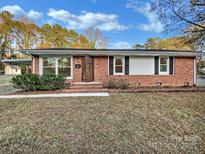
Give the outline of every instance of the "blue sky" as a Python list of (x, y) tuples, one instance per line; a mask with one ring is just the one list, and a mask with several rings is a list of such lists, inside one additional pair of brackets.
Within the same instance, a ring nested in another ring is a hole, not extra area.
[(108, 38), (108, 47), (113, 48), (128, 48), (132, 47), (136, 43), (144, 43), (148, 37), (154, 37), (158, 36), (162, 37), (166, 37), (166, 35), (161, 33), (163, 30), (163, 26), (157, 18), (155, 13), (149, 11), (150, 5), (149, 0), (84, 0), (1, 0), (0, 5), (0, 10), (7, 10), (14, 14), (17, 18), (22, 15), (26, 15), (37, 24), (40, 25), (47, 23), (53, 24), (57, 23), (70, 29), (74, 29), (82, 34), (87, 27), (98, 27), (106, 38)]

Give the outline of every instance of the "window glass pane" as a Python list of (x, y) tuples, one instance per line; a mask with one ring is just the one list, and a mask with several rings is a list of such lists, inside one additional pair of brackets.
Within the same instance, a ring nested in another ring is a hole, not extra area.
[(160, 65), (160, 72), (167, 72), (167, 65)]
[(58, 68), (58, 74), (64, 77), (70, 77), (71, 76), (70, 69), (71, 68)]
[(66, 67), (70, 66), (70, 58), (66, 57), (61, 57), (60, 59), (59, 57), (58, 63), (58, 67)]
[(64, 77), (70, 77), (71, 75), (71, 67), (70, 69), (71, 63), (71, 59), (68, 57), (62, 57), (58, 59), (58, 75), (60, 75)]
[(55, 68), (48, 68), (44, 67), (43, 70), (43, 74), (51, 74), (55, 75)]
[(160, 58), (160, 64), (167, 64), (167, 58)]
[(115, 65), (122, 65), (122, 60), (123, 59), (119, 58), (115, 60)]
[(55, 58), (51, 58), (45, 57), (43, 59), (43, 74), (55, 74)]
[(123, 67), (121, 66), (115, 66), (115, 72), (118, 73), (122, 73), (123, 71)]

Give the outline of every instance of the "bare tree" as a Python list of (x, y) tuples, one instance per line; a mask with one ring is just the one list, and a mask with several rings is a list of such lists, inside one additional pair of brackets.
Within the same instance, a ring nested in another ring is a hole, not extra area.
[(152, 3), (152, 10), (156, 11), (156, 12), (159, 17), (161, 21), (165, 26), (165, 31), (168, 32), (180, 33), (188, 37), (190, 42), (193, 42), (202, 47), (205, 43), (205, 0), (153, 0)]
[(85, 35), (89, 42), (90, 42), (91, 46), (91, 48), (105, 48), (107, 45), (107, 38), (103, 37), (102, 34), (98, 28), (96, 28), (90, 27), (85, 30)]

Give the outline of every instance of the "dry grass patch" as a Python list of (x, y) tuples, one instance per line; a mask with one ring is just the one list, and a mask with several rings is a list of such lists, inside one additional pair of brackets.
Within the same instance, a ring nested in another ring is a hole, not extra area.
[(6, 99), (0, 100), (0, 153), (73, 153), (77, 152), (86, 153), (112, 153), (116, 152), (121, 153), (126, 152), (130, 153), (143, 152), (156, 152), (163, 153), (167, 152), (178, 153), (205, 153), (205, 123), (205, 93), (143, 93), (139, 94), (113, 94), (109, 97), (93, 97), (38, 99), (18, 99), (10, 100)]

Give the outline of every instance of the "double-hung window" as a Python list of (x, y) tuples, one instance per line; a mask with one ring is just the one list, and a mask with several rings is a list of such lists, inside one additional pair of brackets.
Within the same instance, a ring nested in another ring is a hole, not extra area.
[(62, 57), (57, 59), (58, 61), (58, 70), (57, 68), (58, 72), (57, 74), (60, 75), (64, 77), (71, 77), (71, 58), (66, 57)]
[(43, 60), (43, 74), (56, 74), (56, 72), (55, 68), (56, 62), (55, 58), (51, 57), (44, 57)]
[(51, 74), (60, 75), (66, 78), (71, 78), (71, 57), (57, 57), (59, 58), (53, 57), (43, 57), (43, 70), (42, 68), (43, 74)]
[(114, 74), (117, 75), (123, 75), (124, 73), (124, 57), (115, 57), (114, 60)]
[(164, 75), (168, 75), (169, 73), (169, 58), (165, 57), (160, 57), (159, 60), (159, 74)]

